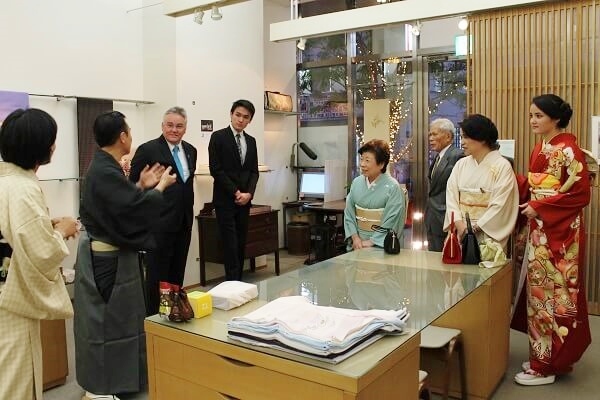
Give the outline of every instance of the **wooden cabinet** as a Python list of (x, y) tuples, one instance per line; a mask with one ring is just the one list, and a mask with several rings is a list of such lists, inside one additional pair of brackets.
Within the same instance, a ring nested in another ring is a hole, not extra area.
[[(42, 352), (42, 363), (43, 375), (42, 379), (43, 387), (43, 391), (65, 383), (68, 372), (65, 320), (40, 320), (40, 332)], [(2, 288), (2, 283), (0, 283), (0, 292)]]
[[(278, 214), (278, 210), (272, 210), (255, 212), (251, 209), (248, 224), (248, 230), (245, 248), (245, 257), (250, 258), (251, 264), (251, 271), (255, 271), (255, 257), (273, 252), (275, 256), (275, 270), (278, 276), (280, 272), (279, 265)], [(198, 222), (200, 258), (200, 284), (205, 287), (206, 281), (205, 262), (223, 263), (223, 253), (216, 218), (212, 211), (212, 205), (207, 203), (202, 211), (196, 218)], [(265, 206), (256, 206), (255, 210), (261, 209)]]
[(40, 331), (42, 346), (43, 382), (43, 389), (46, 390), (65, 383), (68, 371), (65, 324), (65, 320), (41, 320)]

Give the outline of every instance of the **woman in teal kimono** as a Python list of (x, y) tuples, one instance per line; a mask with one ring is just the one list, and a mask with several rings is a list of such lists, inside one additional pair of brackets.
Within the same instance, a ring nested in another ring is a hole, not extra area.
[(345, 237), (349, 244), (349, 249), (358, 249), (375, 246), (382, 247), (386, 233), (372, 231), (372, 225), (379, 225), (386, 228), (395, 230), (401, 239), (405, 221), (406, 205), (406, 197), (398, 182), (386, 171), (390, 156), (389, 144), (382, 140), (374, 139), (364, 144), (359, 150), (361, 174), (353, 180), (346, 202), (344, 214), (344, 221)]

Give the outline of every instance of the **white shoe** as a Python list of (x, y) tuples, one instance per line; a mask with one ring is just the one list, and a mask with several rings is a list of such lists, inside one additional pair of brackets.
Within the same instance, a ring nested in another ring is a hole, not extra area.
[(555, 375), (551, 375), (545, 376), (538, 373), (530, 369), (524, 372), (521, 372), (515, 375), (514, 380), (519, 384), (527, 386), (534, 386), (541, 385), (550, 384), (554, 383), (555, 379)]
[(91, 393), (86, 391), (85, 395), (82, 398), (82, 400), (120, 400), (117, 396), (113, 395), (100, 395)]

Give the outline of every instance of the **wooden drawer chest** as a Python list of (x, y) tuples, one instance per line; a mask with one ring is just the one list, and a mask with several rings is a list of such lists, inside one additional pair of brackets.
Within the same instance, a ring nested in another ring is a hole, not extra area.
[[(250, 258), (251, 271), (255, 271), (255, 257), (273, 252), (275, 256), (275, 271), (278, 276), (280, 272), (279, 263), (278, 214), (279, 209), (255, 213), (251, 211), (248, 222), (248, 230), (245, 248), (245, 258)], [(207, 204), (200, 214), (196, 217), (198, 224), (199, 236), (200, 262), (200, 284), (205, 287), (206, 281), (205, 262), (223, 263), (223, 255), (216, 218), (212, 211), (212, 205)]]

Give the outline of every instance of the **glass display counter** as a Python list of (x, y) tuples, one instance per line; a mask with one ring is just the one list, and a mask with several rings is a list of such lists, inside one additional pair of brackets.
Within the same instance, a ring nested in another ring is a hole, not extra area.
[[(258, 299), (230, 311), (213, 310), (212, 315), (184, 324), (171, 323), (154, 316), (146, 320), (147, 341), (151, 399), (175, 398), (175, 393), (185, 398), (270, 399), (380, 399), (417, 398), (419, 359), (420, 330), (430, 324), (462, 329), (467, 365), (469, 398), (489, 398), (504, 373), (508, 360), (509, 319), (512, 269), (510, 265), (492, 269), (485, 269), (469, 265), (443, 265), (440, 253), (404, 250), (399, 255), (387, 255), (380, 249), (371, 248), (349, 253), (260, 282)], [(317, 305), (357, 309), (395, 309), (407, 307), (411, 315), (404, 335), (385, 337), (337, 365), (330, 364), (275, 350), (247, 345), (227, 339), (227, 323), (232, 317), (247, 314), (277, 297), (301, 294)]]

